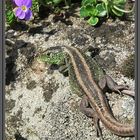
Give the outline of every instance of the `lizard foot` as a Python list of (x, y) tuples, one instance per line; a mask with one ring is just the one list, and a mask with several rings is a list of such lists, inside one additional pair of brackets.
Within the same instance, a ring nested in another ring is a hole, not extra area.
[(94, 127), (95, 126), (97, 134), (97, 137), (99, 137), (103, 140), (102, 132), (99, 125), (99, 120), (98, 116), (94, 110), (95, 109), (92, 109), (89, 102), (88, 101), (87, 95), (86, 97), (85, 95), (81, 101), (80, 106), (80, 108), (81, 112), (87, 116), (88, 117), (92, 118), (93, 122)]
[(99, 81), (99, 85), (102, 90), (105, 90), (106, 88), (106, 87), (110, 90), (114, 92), (116, 92), (120, 94), (121, 96), (123, 94), (128, 95), (134, 97), (134, 92), (133, 92), (130, 90), (129, 89), (127, 86), (122, 85), (118, 85), (110, 76), (106, 75)]

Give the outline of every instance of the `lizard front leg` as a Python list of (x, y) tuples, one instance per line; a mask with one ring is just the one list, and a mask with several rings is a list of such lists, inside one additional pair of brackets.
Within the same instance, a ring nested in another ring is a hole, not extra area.
[(121, 94), (125, 94), (130, 96), (134, 98), (135, 97), (134, 92), (128, 89), (129, 88), (123, 85), (118, 85), (110, 76), (106, 75), (98, 82), (100, 83), (98, 83), (101, 89), (104, 90), (107, 88), (112, 91), (117, 92)]
[(102, 133), (102, 132), (99, 125), (99, 120), (98, 116), (94, 110), (95, 109), (92, 109), (89, 103), (87, 96), (85, 95), (82, 99), (80, 104), (80, 108), (81, 112), (87, 116), (88, 117), (92, 118), (93, 119), (93, 123), (96, 129), (97, 135), (97, 137), (101, 137), (102, 140), (103, 140)]

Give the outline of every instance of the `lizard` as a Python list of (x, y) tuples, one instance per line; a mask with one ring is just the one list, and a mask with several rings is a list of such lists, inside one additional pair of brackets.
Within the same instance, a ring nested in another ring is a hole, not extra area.
[(134, 97), (134, 96), (131, 91), (127, 90), (128, 88), (122, 85), (118, 85), (111, 77), (106, 74), (104, 70), (100, 67), (96, 61), (89, 58), (84, 54), (79, 49), (75, 47), (63, 46), (54, 46), (56, 47), (51, 47), (42, 52), (47, 52), (45, 51), (51, 52), (56, 50), (60, 50), (63, 51), (69, 56), (71, 65), (70, 70), (70, 81), (74, 81), (77, 85), (77, 91), (81, 92), (84, 96), (80, 104), (81, 111), (87, 116), (93, 118), (93, 120), (95, 127), (97, 131), (97, 135), (102, 137), (101, 138), (103, 139), (101, 130), (99, 126), (99, 120), (103, 123), (105, 127), (111, 131), (113, 133), (120, 136), (134, 136), (134, 126), (129, 125), (120, 123), (114, 116), (107, 101), (107, 99), (105, 95), (106, 87), (110, 89), (112, 91), (125, 94)]

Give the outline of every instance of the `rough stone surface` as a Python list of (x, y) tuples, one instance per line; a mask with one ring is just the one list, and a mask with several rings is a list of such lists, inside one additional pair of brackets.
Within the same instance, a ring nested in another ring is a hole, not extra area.
[[(32, 21), (30, 28), (26, 26), (21, 26), (20, 30), (11, 29), (7, 29), (6, 34), (6, 96), (5, 94), (6, 102), (6, 140), (65, 140), (98, 140), (92, 120), (80, 112), (79, 105), (81, 98), (72, 92), (69, 83), (69, 78), (64, 76), (56, 69), (50, 73), (49, 69), (49, 65), (34, 60), (34, 55), (48, 47), (59, 45), (66, 45), (78, 47), (82, 49), (91, 46), (98, 51), (98, 55), (94, 54), (99, 62), (110, 76), (119, 84), (127, 85), (134, 91), (134, 80), (124, 76), (121, 72), (119, 68), (127, 58), (129, 55), (134, 54), (134, 22), (130, 21), (123, 21), (116, 19), (115, 21), (109, 20), (105, 22), (99, 27), (92, 27), (83, 20), (76, 16), (70, 16), (68, 20), (71, 21), (66, 23), (59, 20), (57, 22), (53, 22), (54, 15), (50, 15), (47, 19)], [(107, 93), (107, 97), (110, 105), (116, 118), (125, 123), (134, 123), (134, 101), (131, 97)], [(123, 138), (113, 134), (100, 123), (103, 131), (103, 136), (105, 140), (134, 140), (134, 138), (129, 137)]]

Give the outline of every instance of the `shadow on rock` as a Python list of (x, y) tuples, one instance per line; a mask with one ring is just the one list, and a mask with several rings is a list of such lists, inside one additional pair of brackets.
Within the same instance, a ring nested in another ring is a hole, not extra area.
[(28, 140), (26, 138), (22, 137), (20, 133), (16, 133), (15, 135), (15, 139), (18, 140)]
[[(34, 45), (29, 42), (26, 42), (22, 40), (18, 40), (11, 46), (10, 46), (7, 44), (6, 43), (7, 47), (6, 45), (7, 55), (8, 57), (6, 59), (6, 85), (8, 85), (12, 82), (15, 82), (17, 77), (19, 76), (19, 74), (17, 70), (17, 67), (16, 62), (19, 56), (19, 53), (25, 56), (27, 60), (27, 62), (25, 62), (25, 66), (24, 66), (25, 68), (27, 64), (28, 66), (32, 61), (34, 57), (33, 57), (35, 52), (35, 48)], [(21, 57), (21, 61), (23, 61), (23, 62), (20, 63), (23, 63), (25, 61), (23, 60), (22, 59)]]

